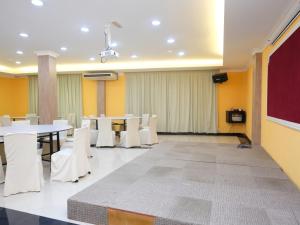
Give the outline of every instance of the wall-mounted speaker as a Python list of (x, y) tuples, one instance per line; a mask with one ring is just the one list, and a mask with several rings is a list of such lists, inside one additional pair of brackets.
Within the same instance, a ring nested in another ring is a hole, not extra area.
[(219, 73), (221, 74), (216, 74), (212, 76), (213, 82), (216, 83), (222, 83), (228, 80), (228, 78), (227, 73)]

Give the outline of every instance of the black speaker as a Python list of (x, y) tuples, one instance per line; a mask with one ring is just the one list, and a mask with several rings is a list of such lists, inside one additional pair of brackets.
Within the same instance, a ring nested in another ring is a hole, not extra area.
[(227, 73), (219, 73), (221, 74), (216, 74), (212, 76), (214, 84), (215, 83), (222, 83), (228, 80), (228, 78)]

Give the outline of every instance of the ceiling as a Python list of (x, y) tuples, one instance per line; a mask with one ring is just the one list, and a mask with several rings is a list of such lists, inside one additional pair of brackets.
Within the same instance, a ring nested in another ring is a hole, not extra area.
[[(253, 49), (262, 47), (267, 37), (289, 9), (298, 0), (225, 0), (225, 9), (222, 5), (222, 0), (109, 0), (89, 0), (83, 1), (75, 0), (43, 0), (44, 6), (39, 8), (31, 4), (31, 0), (2, 0), (0, 4), (0, 69), (20, 68), (28, 72), (36, 70), (37, 58), (34, 52), (41, 50), (50, 50), (58, 53), (57, 63), (66, 70), (95, 68), (99, 69), (166, 68), (178, 67), (187, 68), (209, 67), (222, 66), (224, 60), (224, 68), (233, 69), (244, 68), (248, 63)], [(115, 20), (122, 24), (122, 29), (112, 28), (112, 39), (119, 45), (115, 48), (120, 54), (120, 58), (105, 65), (100, 63), (99, 52), (104, 49), (104, 25)], [(155, 19), (161, 22), (161, 26), (155, 27), (150, 23)], [(83, 33), (80, 29), (84, 26), (88, 27), (91, 32)], [(28, 33), (29, 38), (23, 38), (18, 35), (22, 32)], [(175, 39), (175, 44), (168, 44), (167, 39), (171, 37)], [(178, 56), (179, 51), (185, 51), (185, 56)], [(23, 51), (23, 55), (16, 54), (17, 49)], [(96, 62), (89, 61), (90, 57), (96, 57)], [(64, 46), (68, 49), (64, 52), (59, 49)], [(138, 55), (136, 59), (130, 58), (133, 54)], [(16, 65), (16, 61), (20, 61), (21, 65)], [(223, 16), (225, 10), (225, 22)]]

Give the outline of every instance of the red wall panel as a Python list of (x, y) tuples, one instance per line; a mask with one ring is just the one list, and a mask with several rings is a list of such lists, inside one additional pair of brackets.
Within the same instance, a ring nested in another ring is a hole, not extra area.
[(267, 115), (273, 117), (291, 122), (300, 123), (300, 27), (271, 55), (269, 62), (268, 69), (268, 102)]

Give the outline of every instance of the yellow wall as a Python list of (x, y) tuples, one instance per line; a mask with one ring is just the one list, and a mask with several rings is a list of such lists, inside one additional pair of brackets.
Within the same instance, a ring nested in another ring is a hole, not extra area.
[(82, 89), (83, 107), (83, 114), (86, 116), (93, 115), (97, 115), (97, 81), (85, 79), (82, 79)]
[(125, 114), (125, 86), (126, 82), (125, 75), (120, 73), (118, 81), (106, 81), (106, 115), (109, 116), (121, 116)]
[[(125, 114), (125, 74), (121, 73), (118, 80), (114, 81), (106, 81), (106, 116), (121, 116)], [(97, 81), (84, 79), (82, 83), (83, 89), (83, 113), (85, 116), (92, 115), (97, 115)]]
[(7, 115), (14, 116), (21, 116), (25, 115), (28, 111), (28, 79), (26, 78), (14, 78), (0, 77), (0, 115), (9, 114)]
[(226, 111), (235, 108), (239, 108), (247, 110), (247, 100), (248, 76), (248, 72), (228, 72), (228, 81), (221, 84), (217, 84), (217, 98), (218, 106), (217, 104), (218, 116), (218, 132), (225, 133), (246, 133), (246, 126), (243, 124), (230, 124), (226, 123)]
[[(273, 46), (268, 46), (263, 52), (263, 60), (262, 83), (262, 124), (261, 137), (262, 145), (266, 150), (281, 167), (287, 174), (298, 186), (300, 189), (300, 132), (290, 128), (278, 124), (267, 120), (266, 118), (267, 114), (267, 88), (268, 66), (268, 59), (269, 55), (273, 48)], [(300, 18), (293, 24), (300, 22)]]

